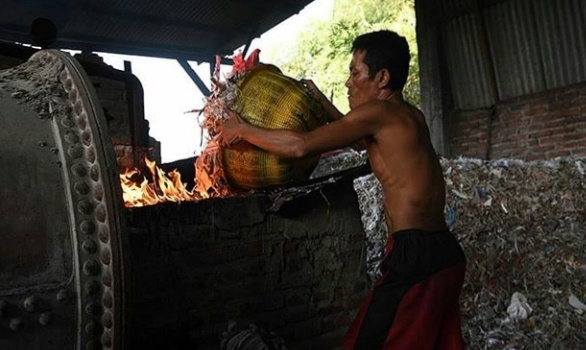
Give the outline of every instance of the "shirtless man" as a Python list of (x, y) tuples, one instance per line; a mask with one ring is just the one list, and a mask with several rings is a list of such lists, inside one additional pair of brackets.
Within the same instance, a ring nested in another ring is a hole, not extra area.
[(446, 227), (443, 211), (445, 202), (445, 185), (441, 166), (432, 146), (425, 119), (421, 111), (403, 100), (402, 90), (407, 78), (410, 56), (407, 41), (395, 33), (387, 30), (360, 35), (353, 43), (349, 77), (346, 84), (351, 112), (343, 116), (310, 81), (304, 81), (314, 96), (321, 100), (331, 122), (313, 131), (305, 132), (256, 128), (245, 122), (235, 113), (223, 126), (220, 135), (220, 142), (227, 146), (240, 141), (245, 141), (284, 157), (303, 157), (341, 148), (363, 141), (366, 147), (373, 172), (382, 185), (389, 238), (381, 269), (383, 274), (367, 297), (358, 315), (344, 338), (344, 349), (441, 350), (463, 349), (460, 326), (459, 301), (465, 270), (465, 258), (459, 244)]

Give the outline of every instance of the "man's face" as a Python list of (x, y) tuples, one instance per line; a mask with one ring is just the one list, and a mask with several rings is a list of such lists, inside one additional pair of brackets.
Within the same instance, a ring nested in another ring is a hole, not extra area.
[(379, 91), (376, 84), (375, 79), (369, 78), (369, 71), (368, 67), (363, 60), (366, 52), (362, 50), (353, 52), (352, 59), (350, 65), (350, 75), (345, 84), (348, 89), (348, 99), (350, 108), (353, 109), (370, 100), (376, 99)]

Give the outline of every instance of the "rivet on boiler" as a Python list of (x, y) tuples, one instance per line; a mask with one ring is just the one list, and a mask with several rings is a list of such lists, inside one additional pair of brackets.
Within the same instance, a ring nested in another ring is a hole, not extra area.
[(39, 324), (41, 324), (42, 326), (46, 326), (50, 323), (51, 319), (51, 313), (49, 312), (44, 312), (39, 315), (39, 320), (38, 318)]
[(83, 106), (81, 100), (77, 100), (73, 106), (73, 110), (75, 115), (78, 116), (83, 112)]
[(90, 188), (88, 184), (83, 181), (79, 181), (75, 183), (74, 188), (76, 192), (82, 195), (86, 195), (90, 192)]
[(95, 322), (94, 321), (90, 321), (88, 322), (87, 322), (84, 328), (85, 332), (87, 335), (91, 335), (95, 334), (97, 330), (97, 326)]
[(110, 287), (112, 287), (112, 277), (111, 273), (107, 270), (103, 272), (102, 278), (102, 282), (105, 286)]
[(83, 150), (82, 146), (78, 145), (73, 145), (68, 148), (67, 152), (69, 156), (75, 159), (79, 158), (83, 156)]
[(91, 235), (95, 233), (96, 231), (96, 227), (93, 221), (92, 221), (85, 220), (80, 223), (80, 230), (83, 234), (87, 235)]
[(101, 349), (101, 346), (97, 343), (98, 342), (94, 340), (90, 340), (86, 342), (85, 349), (88, 350), (96, 350)]
[[(90, 146), (86, 151), (86, 158), (90, 163), (94, 163), (96, 160), (96, 153), (95, 148)], [(96, 179), (95, 181), (97, 181)]]
[[(62, 118), (61, 121), (62, 126), (69, 128), (73, 127), (75, 124), (71, 117), (67, 115)], [(65, 140), (69, 142), (67, 139)], [(76, 140), (75, 142), (77, 142)], [(71, 143), (73, 143), (72, 141)]]
[(111, 252), (109, 248), (105, 247), (101, 250), (100, 255), (100, 257), (103, 264), (108, 265), (110, 265), (111, 261)]
[(77, 99), (78, 95), (78, 93), (77, 88), (76, 88), (72, 86), (72, 88), (69, 92), (68, 98), (72, 101), (75, 101)]
[(65, 70), (64, 70), (59, 74), (59, 78), (60, 80), (63, 84), (66, 91), (67, 93), (71, 87), (72, 83), (70, 79), (69, 78), (68, 72)]
[(112, 328), (113, 324), (112, 315), (109, 311), (105, 311), (101, 318), (103, 326), (106, 328)]
[(77, 117), (76, 119), (78, 127), (83, 130), (87, 127), (87, 116), (84, 112), (83, 114)]
[(84, 285), (84, 292), (88, 295), (92, 295), (96, 294), (100, 291), (101, 287), (100, 283), (99, 283), (95, 280), (89, 280), (91, 281), (87, 281)]
[(76, 176), (81, 177), (83, 177), (87, 175), (87, 169), (84, 165), (80, 164), (74, 164), (71, 168), (72, 173)]
[(63, 289), (59, 291), (56, 296), (56, 299), (58, 302), (63, 304), (68, 302), (69, 298), (69, 291)]
[(112, 346), (111, 334), (109, 332), (105, 331), (102, 335), (101, 338), (101, 342), (104, 347), (109, 348)]
[(103, 223), (105, 222), (107, 217), (106, 212), (106, 210), (104, 204), (100, 203), (97, 207), (95, 212), (96, 218), (98, 221)]
[(87, 130), (85, 130), (81, 135), (81, 139), (83, 144), (87, 146), (89, 146), (90, 145), (92, 140), (91, 133)]
[(35, 312), (37, 309), (39, 302), (39, 301), (38, 297), (34, 296), (30, 296), (26, 298), (23, 303), (23, 308), (28, 312)]
[(90, 176), (93, 181), (99, 181), (100, 177), (100, 169), (98, 165), (99, 164), (94, 164), (91, 169), (90, 172)]
[(90, 239), (85, 239), (82, 244), (82, 248), (86, 253), (91, 254), (95, 253), (97, 250), (97, 243), (94, 241)]
[(113, 300), (112, 295), (110, 291), (104, 291), (102, 298), (102, 301), (103, 305), (107, 308), (112, 308), (113, 304)]
[(13, 331), (17, 331), (21, 330), (24, 326), (24, 323), (21, 317), (18, 317), (11, 319), (9, 323), (9, 328)]
[(101, 268), (100, 264), (95, 260), (87, 260), (83, 265), (83, 271), (86, 275), (90, 275), (91, 276), (96, 275), (100, 272)]
[(87, 215), (91, 214), (93, 210), (93, 206), (89, 201), (85, 200), (82, 200), (78, 202), (77, 207), (79, 213)]
[[(67, 131), (64, 135), (64, 139), (66, 142), (71, 144), (79, 142), (79, 137), (75, 133), (71, 131)], [(71, 125), (66, 125), (69, 126), (73, 126)], [(69, 120), (71, 119), (66, 119)], [(64, 119), (65, 121), (65, 118)], [(63, 122), (62, 123), (63, 125)]]
[(94, 198), (98, 201), (102, 201), (104, 193), (104, 191), (103, 186), (99, 183), (97, 183), (94, 187), (94, 191), (93, 189), (94, 194)]
[(86, 305), (85, 310), (88, 315), (99, 315), (102, 311), (102, 305), (98, 303), (95, 302), (91, 302)]
[(98, 237), (101, 242), (107, 244), (109, 241), (110, 236), (108, 227), (104, 225), (105, 226), (101, 226), (98, 235)]

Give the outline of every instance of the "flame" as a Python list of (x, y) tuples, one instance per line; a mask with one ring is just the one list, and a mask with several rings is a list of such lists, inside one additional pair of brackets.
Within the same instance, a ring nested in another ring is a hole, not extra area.
[(196, 185), (192, 190), (187, 189), (181, 178), (181, 174), (176, 169), (167, 173), (157, 166), (156, 162), (145, 158), (145, 163), (150, 173), (151, 181), (136, 168), (128, 170), (120, 174), (120, 179), (125, 207), (138, 207), (158, 204), (164, 202), (172, 202), (195, 201), (210, 197), (209, 193)]
[(190, 190), (186, 188), (186, 184), (182, 182), (181, 175), (176, 169), (167, 173), (159, 167), (152, 161), (145, 157), (145, 163), (151, 176), (144, 176), (138, 168), (130, 169), (120, 174), (120, 179), (125, 207), (136, 207), (152, 205), (165, 202), (197, 201), (213, 197), (225, 197), (239, 193), (239, 191), (230, 187), (223, 171), (220, 147), (216, 140), (218, 135), (218, 127), (226, 117), (225, 109), (233, 107), (239, 91), (235, 78), (256, 66), (259, 61), (259, 50), (257, 49), (244, 60), (240, 51), (233, 57), (234, 65), (229, 79), (224, 82), (220, 81), (220, 73), (221, 57), (216, 55), (216, 65), (212, 79), (212, 94), (206, 98), (206, 106), (198, 112), (204, 115), (204, 119), (200, 126), (207, 134), (207, 145), (195, 162), (195, 187)]
[(130, 169), (120, 174), (120, 180), (125, 207), (138, 207), (154, 205), (165, 202), (172, 202), (197, 201), (214, 197), (227, 197), (239, 193), (239, 191), (230, 187), (225, 179), (218, 162), (219, 147), (208, 147), (196, 160), (194, 164), (196, 170), (195, 185), (190, 191), (182, 180), (181, 175), (176, 169), (166, 172), (154, 162), (145, 157), (145, 164), (151, 176), (146, 176), (137, 168)]

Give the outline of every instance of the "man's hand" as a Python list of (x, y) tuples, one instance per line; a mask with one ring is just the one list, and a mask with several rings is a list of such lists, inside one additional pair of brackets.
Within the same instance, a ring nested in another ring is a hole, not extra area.
[(219, 127), (219, 131), (218, 142), (221, 146), (229, 147), (242, 140), (241, 132), (243, 128), (248, 124), (244, 121), (238, 113), (232, 110), (228, 109), (227, 112), (229, 116)]
[(307, 90), (324, 108), (329, 122), (335, 121), (340, 119), (344, 116), (332, 103), (315, 84), (312, 80), (308, 79), (301, 79), (300, 82)]
[(308, 88), (307, 89), (313, 97), (319, 100), (325, 97), (321, 91), (320, 91), (312, 80), (306, 79), (301, 79), (300, 81), (304, 87)]

